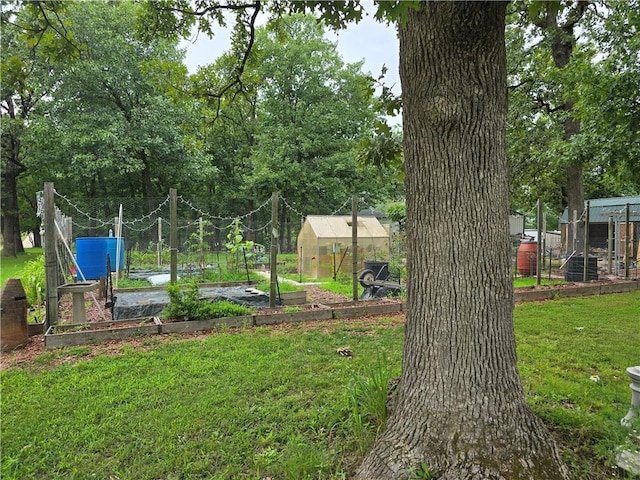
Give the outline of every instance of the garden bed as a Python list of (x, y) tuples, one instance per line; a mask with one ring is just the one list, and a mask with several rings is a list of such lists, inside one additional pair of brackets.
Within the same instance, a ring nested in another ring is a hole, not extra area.
[(521, 287), (514, 290), (514, 302), (519, 302), (542, 301), (563, 298), (599, 295), (614, 293), (623, 293), (640, 290), (640, 282), (635, 280), (625, 281), (606, 281), (596, 281), (585, 283), (571, 283), (548, 286), (541, 286)]
[(52, 348), (81, 345), (93, 343), (100, 343), (111, 340), (118, 340), (132, 337), (152, 335), (161, 333), (161, 321), (156, 317), (151, 318), (142, 318), (123, 321), (101, 322), (87, 323), (79, 325), (54, 325), (49, 328), (44, 336), (45, 347), (49, 349)]
[[(257, 326), (363, 317), (369, 315), (389, 315), (407, 310), (402, 299), (379, 299), (367, 301), (345, 301), (343, 295), (335, 297), (344, 301), (331, 303), (309, 303), (296, 306), (262, 309), (253, 314), (234, 317), (217, 318), (204, 320), (180, 321), (161, 320), (156, 317), (148, 317), (129, 320), (117, 320), (109, 322), (92, 322), (81, 325), (57, 325), (50, 328), (44, 335), (45, 348), (50, 348), (97, 343), (146, 335), (165, 334), (176, 334), (214, 330), (224, 328), (242, 328)], [(514, 302), (544, 301), (561, 298), (629, 292), (640, 289), (640, 281), (606, 281), (537, 287), (527, 287), (519, 288), (514, 291)]]
[(166, 334), (175, 333), (184, 333), (214, 330), (220, 328), (242, 328), (255, 325), (254, 315), (241, 315), (243, 316), (217, 318), (202, 320), (177, 321), (165, 320), (160, 321), (160, 330), (158, 333)]
[(282, 305), (287, 306), (302, 305), (307, 303), (307, 293), (305, 289), (300, 291), (286, 292), (282, 292), (279, 294)]

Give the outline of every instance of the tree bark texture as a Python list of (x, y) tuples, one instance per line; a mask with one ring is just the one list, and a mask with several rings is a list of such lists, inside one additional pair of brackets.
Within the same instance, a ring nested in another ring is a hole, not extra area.
[(357, 472), (358, 479), (406, 479), (426, 468), (435, 479), (561, 479), (569, 477), (548, 431), (527, 405), (517, 371), (509, 255), (509, 182), (505, 146), (505, 124), (507, 105), (506, 64), (504, 40), (505, 4), (494, 2), (425, 2), (399, 26), (407, 201), (408, 281), (408, 308), (402, 373), (395, 407), (385, 429)]
[(17, 189), (18, 187), (18, 176), (15, 172), (14, 164), (10, 161), (6, 161), (6, 169), (3, 173), (2, 178), (2, 225), (3, 247), (3, 256), (12, 257), (24, 251), (21, 240), (20, 229), (18, 199)]
[[(584, 211), (583, 158), (568, 158), (566, 169), (566, 190), (568, 213), (567, 244), (566, 252), (569, 256), (574, 251), (579, 253), (583, 252), (585, 247), (584, 240), (584, 223), (580, 221), (573, 223), (573, 212), (577, 211), (578, 221)], [(566, 68), (570, 61), (575, 42), (574, 25), (582, 18), (586, 2), (578, 2), (571, 12), (563, 26), (558, 23), (559, 10), (553, 5), (548, 6), (546, 23), (543, 27), (551, 38), (551, 51), (555, 66), (560, 69)], [(570, 142), (574, 136), (580, 133), (581, 127), (581, 122), (572, 115), (575, 99), (565, 99), (563, 109), (566, 113), (566, 117), (563, 123), (563, 137), (565, 142)]]
[[(1, 142), (2, 168), (1, 207), (1, 231), (3, 239), (3, 256), (12, 257), (24, 251), (21, 238), (18, 196), (18, 178), (25, 170), (20, 159), (21, 142), (15, 126), (5, 128), (2, 134)], [(13, 99), (9, 96), (5, 100), (8, 111), (6, 115), (11, 119), (7, 123), (15, 123), (18, 113)]]
[[(575, 251), (579, 253), (584, 251), (585, 247), (584, 238), (585, 223), (580, 220), (585, 209), (583, 170), (582, 158), (569, 158), (566, 168), (566, 189), (568, 214), (567, 245), (566, 253), (569, 255)], [(564, 108), (567, 112), (567, 118), (563, 121), (564, 137), (564, 142), (570, 142), (574, 136), (580, 133), (581, 125), (580, 121), (575, 119), (571, 115), (575, 101), (565, 101)], [(553, 49), (560, 49), (567, 50), (561, 56), (561, 58), (570, 57), (572, 48), (571, 44), (564, 44), (560, 45), (554, 45)], [(573, 212), (576, 211), (578, 221), (574, 223)], [(560, 69), (565, 65), (556, 63)]]

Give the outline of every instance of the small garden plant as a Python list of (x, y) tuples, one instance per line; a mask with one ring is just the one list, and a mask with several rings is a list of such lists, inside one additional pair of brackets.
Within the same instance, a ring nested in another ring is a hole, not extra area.
[(264, 249), (263, 245), (259, 245), (252, 241), (244, 239), (244, 233), (239, 218), (237, 218), (228, 226), (229, 230), (225, 244), (230, 256), (227, 261), (227, 266), (230, 270), (237, 271), (243, 264), (248, 268), (252, 268), (256, 256), (256, 252)]
[(186, 321), (239, 316), (249, 314), (253, 312), (250, 308), (228, 301), (212, 301), (201, 298), (197, 283), (194, 282), (185, 289), (176, 284), (168, 285), (167, 290), (170, 301), (161, 314), (163, 318)]
[(27, 262), (24, 267), (21, 274), (21, 281), (26, 294), (28, 305), (30, 307), (37, 307), (43, 305), (45, 296), (45, 286), (46, 282), (45, 278), (44, 255), (40, 255), (37, 259)]

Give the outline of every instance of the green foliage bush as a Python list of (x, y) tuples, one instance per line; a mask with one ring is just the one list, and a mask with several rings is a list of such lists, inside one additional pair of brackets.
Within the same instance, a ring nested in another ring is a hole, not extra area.
[(170, 301), (161, 314), (162, 318), (167, 318), (179, 320), (202, 320), (216, 318), (231, 317), (245, 315), (252, 313), (250, 308), (227, 301), (211, 301), (201, 298), (197, 283), (194, 282), (185, 289), (176, 284), (168, 285), (167, 290)]
[(44, 254), (35, 260), (27, 262), (24, 267), (20, 276), (22, 284), (26, 294), (28, 306), (33, 307), (42, 305), (44, 303), (46, 283), (45, 276)]

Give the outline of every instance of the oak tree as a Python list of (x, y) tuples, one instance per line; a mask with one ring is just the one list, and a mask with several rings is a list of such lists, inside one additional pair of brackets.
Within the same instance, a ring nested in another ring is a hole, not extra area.
[[(398, 387), (396, 406), (384, 430), (358, 470), (357, 479), (406, 479), (419, 472), (443, 479), (564, 479), (569, 477), (550, 434), (528, 405), (518, 376), (512, 311), (513, 301), (509, 259), (509, 179), (505, 148), (505, 122), (507, 110), (506, 58), (504, 37), (506, 2), (381, 2), (378, 15), (398, 21), (400, 41), (400, 71), (403, 95), (403, 122), (407, 207), (408, 275), (408, 305), (402, 376)], [(362, 12), (357, 2), (336, 3), (311, 1), (290, 3), (289, 9), (317, 8), (326, 22), (339, 26), (360, 16)], [(192, 16), (216, 12), (218, 3), (195, 0), (195, 8), (179, 0), (180, 9), (163, 10), (165, 15)]]
[(505, 36), (505, 2), (427, 3), (407, 12), (406, 21), (399, 23), (400, 53), (400, 74), (402, 85), (405, 167), (407, 195), (408, 307), (402, 371), (395, 408), (385, 429), (359, 469), (357, 478), (409, 478), (410, 472), (422, 468), (438, 479), (486, 478), (553, 479), (569, 477), (549, 433), (528, 407), (517, 372), (512, 312), (512, 289), (509, 271), (509, 180), (505, 149), (505, 121), (507, 109)]

